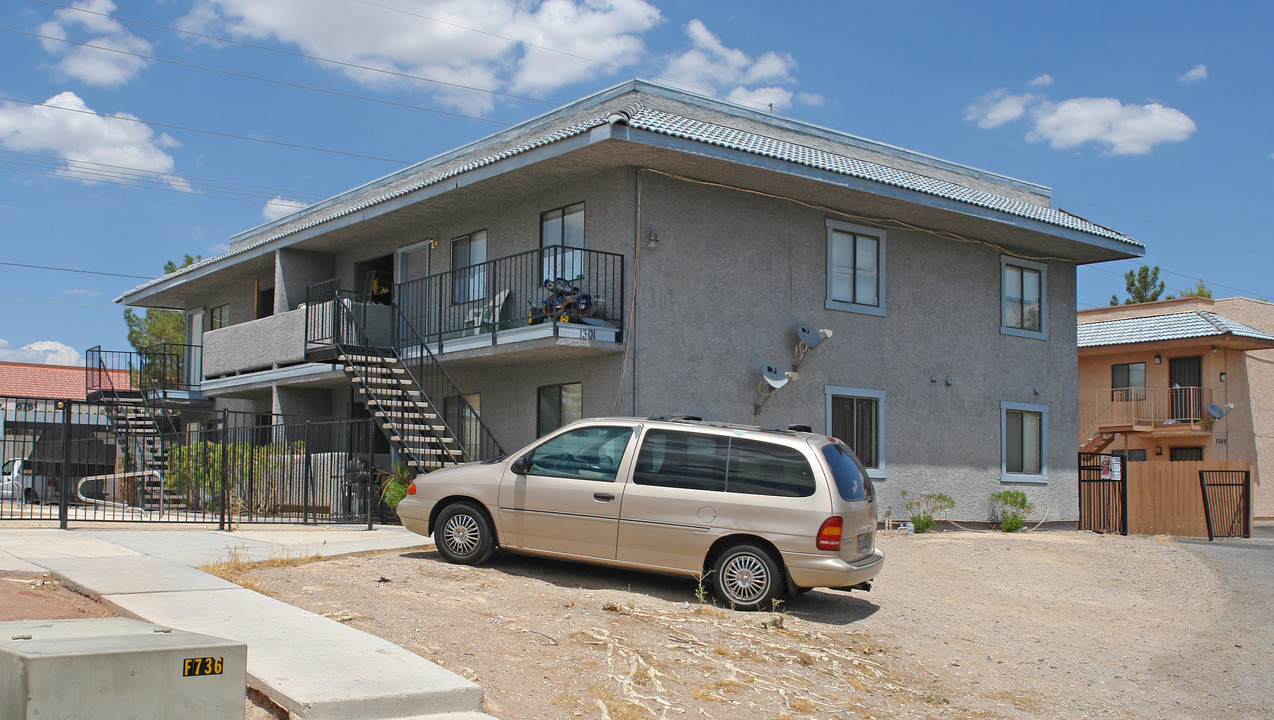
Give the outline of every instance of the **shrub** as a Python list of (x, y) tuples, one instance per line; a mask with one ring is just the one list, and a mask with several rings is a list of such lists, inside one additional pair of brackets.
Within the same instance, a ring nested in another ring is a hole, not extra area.
[(907, 497), (908, 493), (904, 489), (901, 493), (915, 533), (921, 533), (929, 531), (934, 523), (934, 514), (938, 512), (944, 512), (954, 508), (955, 502), (950, 496), (940, 493), (929, 493), (917, 495), (914, 500)]
[(995, 516), (1000, 520), (1000, 528), (1006, 532), (1014, 532), (1022, 528), (1026, 517), (1034, 510), (1033, 505), (1027, 498), (1024, 492), (1017, 490), (1003, 490), (991, 494), (990, 499)]
[(411, 479), (410, 473), (406, 465), (397, 462), (389, 472), (383, 476), (380, 489), (381, 500), (391, 510), (395, 509), (397, 505), (407, 494), (407, 489)]

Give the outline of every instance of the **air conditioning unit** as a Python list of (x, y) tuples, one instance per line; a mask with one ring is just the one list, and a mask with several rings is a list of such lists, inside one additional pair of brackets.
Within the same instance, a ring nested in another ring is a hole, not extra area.
[(209, 720), (243, 720), (246, 678), (246, 644), (172, 629), (129, 618), (0, 622), (0, 718), (93, 718), (97, 720), (140, 720), (174, 718)]

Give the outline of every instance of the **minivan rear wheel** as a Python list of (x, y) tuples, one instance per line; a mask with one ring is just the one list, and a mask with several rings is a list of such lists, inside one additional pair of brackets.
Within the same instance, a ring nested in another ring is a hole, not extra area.
[(781, 568), (768, 551), (758, 546), (744, 543), (732, 546), (722, 553), (715, 562), (710, 576), (714, 593), (720, 600), (739, 610), (760, 610), (769, 607), (780, 595), (784, 586), (784, 580)]
[(469, 503), (458, 502), (447, 506), (439, 515), (435, 524), (434, 534), (435, 544), (440, 555), (449, 562), (456, 564), (475, 565), (483, 562), (490, 557), (495, 548), (495, 533), (485, 513)]

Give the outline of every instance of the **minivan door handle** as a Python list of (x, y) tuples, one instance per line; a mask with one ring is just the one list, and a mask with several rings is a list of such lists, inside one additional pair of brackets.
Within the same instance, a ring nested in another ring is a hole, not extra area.
[(611, 501), (616, 497), (612, 494), (598, 492), (600, 493), (594, 493), (593, 496), (595, 500), (603, 502), (607, 502)]

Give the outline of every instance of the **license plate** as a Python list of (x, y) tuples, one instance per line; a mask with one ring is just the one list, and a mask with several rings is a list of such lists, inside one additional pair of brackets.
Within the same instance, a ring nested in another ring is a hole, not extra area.
[(204, 657), (202, 658), (193, 658), (185, 659), (183, 663), (183, 677), (191, 677), (215, 675), (219, 675), (223, 674), (223, 657)]

